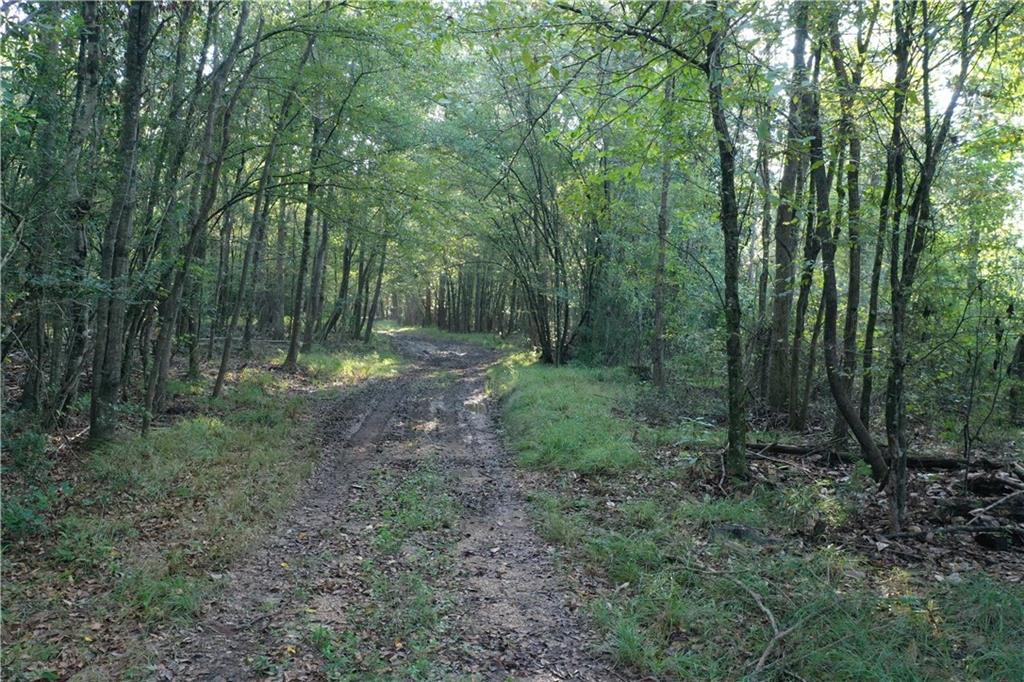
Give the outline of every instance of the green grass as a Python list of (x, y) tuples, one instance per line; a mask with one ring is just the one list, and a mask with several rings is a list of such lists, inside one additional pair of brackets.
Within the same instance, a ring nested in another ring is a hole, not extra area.
[(384, 507), (379, 511), (383, 521), (376, 527), (375, 546), (386, 554), (394, 554), (400, 551), (406, 540), (418, 532), (453, 528), (457, 521), (456, 503), (446, 491), (446, 480), (433, 469), (418, 469), (398, 482), (393, 472), (380, 473), (375, 485), (386, 488), (387, 492), (382, 495)]
[(401, 360), (383, 344), (376, 343), (370, 347), (357, 347), (342, 353), (322, 349), (300, 354), (298, 362), (300, 368), (311, 377), (319, 381), (341, 383), (351, 383), (373, 378), (384, 378), (396, 376), (402, 367)]
[[(254, 541), (292, 501), (319, 456), (306, 415), (312, 395), (334, 386), (399, 372), (398, 360), (382, 343), (374, 346), (302, 354), (303, 377), (298, 378), (270, 369), (250, 367), (231, 377), (221, 398), (210, 400), (208, 382), (171, 382), (172, 395), (185, 396), (189, 411), (173, 421), (155, 424), (146, 437), (128, 431), (84, 455), (62, 482), (49, 481), (49, 468), (33, 464), (31, 453), (42, 454), (36, 439), (22, 439), (18, 448), (19, 488), (4, 490), (5, 594), (3, 620), (5, 679), (41, 679), (57, 674), (49, 644), (65, 648), (80, 660), (95, 657), (90, 648), (100, 645), (109, 634), (119, 633), (121, 648), (126, 640), (138, 637), (138, 646), (125, 652), (115, 665), (119, 672), (144, 664), (146, 633), (169, 623), (193, 619), (220, 584), (215, 577)], [(12, 560), (19, 566), (16, 582), (10, 582)], [(44, 613), (45, 632), (32, 625)], [(100, 623), (103, 629), (94, 632), (89, 624)], [(305, 390), (293, 390), (298, 379)]]
[[(698, 423), (679, 426), (648, 426), (633, 417), (632, 401), (638, 393), (626, 376), (615, 371), (569, 366), (554, 368), (532, 364), (527, 354), (507, 356), (491, 373), (490, 389), (502, 398), (507, 441), (527, 466), (552, 469), (551, 489), (531, 496), (539, 533), (561, 547), (564, 560), (604, 579), (606, 587), (590, 598), (590, 609), (607, 653), (626, 674), (678, 680), (748, 678), (774, 634), (762, 603), (783, 630), (792, 628), (768, 657), (760, 679), (899, 680), (1024, 679), (1024, 648), (1019, 645), (1024, 628), (1024, 590), (977, 573), (957, 585), (938, 584), (929, 577), (872, 567), (855, 553), (829, 545), (807, 547), (791, 539), (793, 532), (817, 526), (840, 528), (857, 503), (855, 493), (863, 489), (863, 470), (845, 484), (812, 480), (783, 487), (757, 485), (723, 498), (694, 492), (688, 482), (705, 475), (720, 441), (716, 429)], [(771, 546), (710, 537), (710, 529), (721, 523), (743, 524), (782, 539)], [(666, 446), (678, 454), (672, 459), (653, 457)]]
[(445, 606), (436, 592), (417, 571), (403, 572), (396, 578), (382, 571), (370, 560), (360, 566), (369, 584), (369, 599), (358, 616), (360, 629), (337, 632), (322, 625), (313, 625), (309, 631), (309, 640), (325, 659), (324, 672), (329, 680), (340, 681), (399, 679), (408, 680), (439, 679), (432, 654), (438, 649), (437, 636)]
[(459, 503), (449, 494), (453, 482), (428, 463), (403, 474), (392, 469), (380, 469), (366, 481), (367, 495), (356, 511), (362, 518), (375, 519), (368, 545), (359, 551), (361, 557), (351, 571), (362, 585), (346, 598), (346, 628), (340, 628), (310, 619), (307, 640), (323, 657), (323, 672), (329, 680), (343, 681), (368, 680), (428, 680), (447, 679), (436, 660), (450, 600), (443, 588), (451, 582), (451, 554), (458, 539), (457, 526)]
[(536, 468), (588, 472), (622, 470), (639, 464), (641, 457), (629, 424), (615, 416), (614, 411), (628, 406), (633, 391), (624, 370), (595, 369), (575, 366), (547, 367), (534, 362), (532, 353), (524, 352), (507, 356), (489, 371), (489, 390), (502, 398), (502, 412), (509, 443), (525, 465)]
[(434, 327), (403, 327), (391, 326), (390, 330), (398, 333), (411, 332), (418, 335), (445, 341), (452, 341), (472, 344), (493, 350), (508, 351), (521, 350), (525, 344), (525, 340), (519, 337), (503, 337), (495, 333), (480, 332), (466, 333), (450, 332)]

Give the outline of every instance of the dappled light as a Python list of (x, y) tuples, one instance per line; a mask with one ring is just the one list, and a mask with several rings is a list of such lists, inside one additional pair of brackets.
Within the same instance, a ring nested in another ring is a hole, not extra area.
[(14, 680), (1024, 680), (1024, 6), (1011, 0), (736, 0), (613, 2), (605, 0), (209, 0), (13, 0), (0, 6), (0, 184), (2, 420), (2, 678)]

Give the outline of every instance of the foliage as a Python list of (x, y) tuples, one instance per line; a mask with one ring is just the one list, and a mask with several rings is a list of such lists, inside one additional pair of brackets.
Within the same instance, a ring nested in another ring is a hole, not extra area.
[(569, 366), (550, 371), (532, 362), (529, 354), (510, 355), (492, 370), (489, 376), (491, 391), (503, 397), (503, 416), (510, 442), (525, 465), (551, 469), (567, 469), (591, 472), (609, 471), (630, 468), (641, 459), (627, 426), (614, 416), (613, 409), (626, 403), (631, 395), (623, 371)]
[[(337, 391), (336, 384), (394, 371), (395, 358), (360, 349), (318, 355), (324, 367), (345, 369), (318, 374), (306, 391), (297, 392), (292, 381), (263, 365), (244, 369), (219, 400), (206, 397), (208, 385), (196, 384), (179, 398), (189, 409), (173, 422), (154, 426), (147, 437), (126, 433), (87, 454), (74, 473), (75, 486), (52, 482), (47, 469), (32, 487), (5, 485), (3, 512), (5, 552), (4, 675), (45, 675), (47, 652), (29, 646), (36, 635), (26, 626), (44, 612), (53, 628), (84, 628), (88, 635), (71, 646), (88, 649), (93, 639), (110, 636), (125, 637), (121, 645), (128, 646), (123, 666), (142, 665), (146, 656), (141, 642), (131, 643), (136, 634), (193, 619), (220, 586), (219, 575), (289, 506), (312, 469), (318, 454), (305, 416), (314, 400), (324, 399), (324, 391)], [(24, 561), (26, 550), (43, 552), (30, 574), (11, 561)], [(89, 586), (70, 602), (65, 591), (78, 585)], [(80, 622), (82, 617), (103, 625), (103, 632), (91, 630)], [(150, 538), (161, 538), (157, 547)]]
[[(311, 464), (302, 440), (305, 399), (289, 392), (289, 381), (336, 386), (396, 375), (404, 366), (373, 334), (380, 320), (508, 353), (490, 373), (491, 391), (501, 397), (509, 442), (527, 466), (610, 484), (633, 474), (671, 480), (683, 465), (662, 460), (662, 451), (680, 447), (700, 467), (699, 449), (727, 443), (726, 475), (745, 478), (748, 431), (765, 429), (784, 442), (825, 441), (862, 452), (901, 526), (914, 521), (903, 464), (911, 453), (929, 446), (970, 462), (981, 448), (1015, 462), (1024, 412), (1024, 191), (1024, 15), (1016, 2), (775, 3), (729, 0), (700, 3), (415, 1), (396, 3), (271, 3), (23, 2), (4, 5), (0, 106), (3, 270), (3, 542), (5, 553), (35, 548), (54, 586), (85, 578), (103, 583), (104, 608), (138, 610), (147, 624), (191, 616), (211, 589), (204, 571), (225, 565), (291, 497)], [(814, 481), (783, 496), (734, 501), (638, 497), (625, 506), (622, 527), (544, 507), (542, 525), (590, 564), (631, 586), (599, 613), (621, 661), (650, 672), (692, 677), (748, 674), (734, 646), (681, 655), (680, 638), (710, 638), (727, 615), (742, 620), (741, 641), (763, 642), (768, 632), (735, 584), (723, 579), (693, 589), (670, 531), (726, 520), (766, 526), (839, 525), (856, 502), (833, 481)], [(996, 635), (984, 661), (972, 640), (988, 627), (984, 585), (955, 594), (980, 610), (969, 624), (942, 620), (952, 601), (909, 587), (910, 607), (866, 584), (835, 595), (824, 557), (803, 567), (744, 558), (752, 591), (776, 578), (813, 608), (771, 607), (801, 623), (804, 647), (824, 622), (840, 634), (798, 658), (817, 677), (828, 663), (836, 676), (1015, 676), (1020, 665)], [(172, 517), (174, 545), (136, 558), (133, 527)], [(390, 549), (417, 526), (445, 523), (422, 509), (407, 518), (396, 510), (380, 543)], [(335, 635), (315, 636), (328, 657), (353, 648)], [(253, 366), (269, 344), (281, 350), (274, 372)], [(79, 434), (90, 441), (76, 477), (61, 477), (79, 451)], [(22, 651), (42, 659), (56, 653), (24, 643)], [(868, 623), (875, 608), (888, 614), (876, 632)], [(684, 633), (691, 612), (708, 630)], [(692, 601), (727, 606), (707, 614)]]
[[(591, 454), (584, 448), (565, 449), (558, 460), (561, 469), (588, 478), (583, 487), (573, 477), (559, 476), (551, 490), (532, 497), (539, 529), (547, 540), (559, 544), (566, 560), (606, 579), (606, 587), (588, 600), (608, 653), (625, 669), (663, 679), (739, 678), (748, 675), (773, 635), (763, 609), (770, 610), (780, 629), (792, 629), (778, 645), (785, 653), (764, 669), (765, 677), (782, 679), (788, 672), (807, 679), (942, 679), (953, 678), (1010, 679), (1024, 672), (1024, 658), (1015, 643), (1015, 628), (1019, 628), (1024, 596), (1019, 588), (979, 575), (946, 585), (919, 580), (897, 569), (875, 571), (853, 552), (828, 545), (803, 550), (705, 539), (712, 528), (723, 523), (741, 524), (768, 533), (785, 534), (810, 527), (818, 521), (839, 525), (851, 501), (816, 485), (778, 490), (761, 489), (717, 499), (697, 498), (684, 487), (700, 462), (683, 459), (673, 467), (643, 456), (631, 470), (608, 467), (595, 471)], [(500, 372), (506, 412), (552, 392), (586, 397), (600, 385), (587, 370), (533, 366)], [(625, 403), (591, 404), (589, 411), (556, 412), (543, 428), (576, 430), (579, 418), (587, 420), (583, 428), (607, 434), (609, 421), (617, 421), (619, 432), (638, 433), (644, 429)], [(526, 459), (531, 445), (510, 428), (507, 442)], [(703, 446), (698, 442), (684, 445), (699, 453)]]

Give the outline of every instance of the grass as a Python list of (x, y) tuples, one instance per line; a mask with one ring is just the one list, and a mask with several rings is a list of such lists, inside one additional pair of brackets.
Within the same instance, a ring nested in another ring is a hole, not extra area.
[[(551, 470), (550, 488), (531, 497), (542, 537), (560, 545), (564, 560), (602, 578), (605, 587), (589, 596), (591, 614), (604, 639), (604, 650), (629, 675), (647, 675), (662, 679), (739, 679), (755, 677), (756, 664), (774, 636), (766, 611), (770, 611), (780, 630), (792, 629), (767, 656), (759, 679), (901, 680), (1024, 679), (1024, 651), (1019, 644), (1024, 629), (1024, 590), (978, 573), (953, 586), (894, 569), (874, 568), (855, 553), (830, 545), (808, 546), (785, 539), (795, 531), (817, 526), (840, 527), (855, 505), (855, 496), (863, 489), (866, 473), (856, 471), (848, 484), (812, 480), (787, 487), (758, 486), (729, 496), (711, 497), (692, 484), (706, 474), (707, 447), (722, 442), (712, 425), (650, 426), (635, 418), (631, 403), (641, 393), (618, 371), (571, 366), (556, 368), (540, 366), (525, 354), (509, 356), (492, 371), (490, 389), (501, 397), (507, 440), (526, 466)], [(714, 538), (709, 531), (720, 523), (744, 524), (782, 541), (768, 545)]]
[[(341, 681), (398, 679), (407, 680), (447, 679), (435, 658), (440, 639), (446, 629), (445, 618), (450, 602), (442, 587), (450, 577), (451, 556), (457, 539), (458, 502), (449, 493), (453, 481), (440, 473), (434, 465), (424, 464), (401, 476), (393, 470), (381, 469), (368, 479), (366, 497), (359, 511), (360, 518), (374, 519), (374, 529), (349, 575), (354, 575), (360, 586), (346, 597), (346, 628), (339, 629), (314, 617), (309, 621), (307, 642), (323, 656), (323, 672), (329, 680)], [(317, 613), (316, 607), (306, 612)]]
[[(300, 355), (298, 363), (303, 372), (319, 382), (349, 384), (372, 378), (386, 378), (396, 376), (402, 367), (401, 359), (392, 352), (385, 341), (375, 336), (371, 345), (351, 344), (342, 351), (320, 348)], [(280, 359), (283, 360), (283, 351)]]
[[(155, 426), (147, 437), (128, 432), (87, 453), (56, 481), (45, 464), (32, 469), (28, 453), (19, 457), (18, 489), (4, 489), (4, 555), (3, 670), (5, 679), (55, 679), (90, 666), (89, 660), (116, 666), (92, 671), (102, 677), (144, 675), (146, 635), (164, 625), (193, 619), (218, 586), (218, 575), (289, 506), (319, 456), (306, 415), (312, 395), (337, 385), (393, 375), (399, 367), (397, 358), (379, 345), (366, 350), (319, 351), (301, 356), (303, 391), (294, 391), (296, 378), (269, 369), (250, 367), (235, 375), (220, 399), (210, 399), (208, 382), (172, 382), (172, 394), (185, 397), (186, 411), (172, 422)], [(41, 447), (29, 438), (18, 452), (34, 451), (41, 462)], [(117, 658), (107, 658), (104, 651), (121, 651)]]
[(369, 601), (363, 604), (357, 615), (359, 628), (339, 632), (323, 625), (312, 625), (309, 631), (309, 640), (325, 659), (323, 671), (329, 680), (348, 681), (375, 679), (398, 679), (415, 680), (438, 679), (431, 654), (436, 650), (438, 629), (441, 625), (445, 604), (419, 571), (405, 571), (396, 576), (386, 573), (370, 559), (361, 564), (360, 569), (368, 584)]
[(382, 522), (377, 524), (374, 541), (377, 548), (387, 554), (397, 554), (407, 539), (419, 532), (453, 528), (457, 521), (455, 500), (446, 492), (446, 482), (440, 474), (430, 469), (419, 469), (397, 482), (393, 472), (383, 472), (375, 485), (386, 487), (389, 491), (382, 496), (383, 507), (379, 512)]
[(526, 340), (518, 337), (503, 337), (496, 333), (478, 332), (467, 333), (451, 332), (434, 327), (401, 327), (394, 325), (383, 327), (394, 332), (413, 332), (418, 335), (440, 340), (468, 343), (493, 350), (508, 351), (522, 350)]
[(640, 464), (640, 451), (632, 436), (632, 428), (628, 423), (616, 417), (614, 411), (628, 404), (632, 394), (625, 371), (567, 366), (553, 368), (535, 364), (532, 353), (523, 352), (507, 356), (489, 371), (489, 390), (503, 399), (504, 424), (510, 444), (526, 466), (556, 470), (575, 470), (586, 473), (626, 469)]

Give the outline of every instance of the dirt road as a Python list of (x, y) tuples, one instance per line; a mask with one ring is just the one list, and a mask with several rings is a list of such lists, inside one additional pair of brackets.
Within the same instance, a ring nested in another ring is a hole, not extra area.
[(433, 679), (616, 680), (607, 663), (594, 655), (594, 642), (576, 601), (557, 574), (552, 551), (530, 528), (524, 481), (511, 456), (500, 445), (485, 391), (485, 370), (498, 356), (479, 347), (396, 333), (391, 341), (408, 366), (396, 379), (368, 382), (318, 406), (319, 431), (325, 448), (322, 462), (296, 504), (259, 548), (221, 578), (226, 583), (199, 623), (187, 631), (167, 634), (154, 641), (154, 678), (180, 680)]

